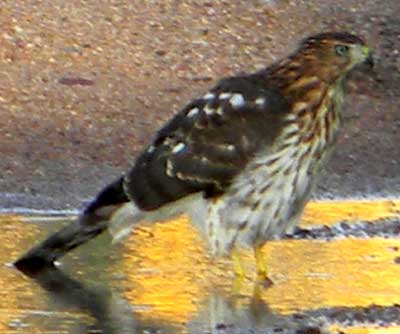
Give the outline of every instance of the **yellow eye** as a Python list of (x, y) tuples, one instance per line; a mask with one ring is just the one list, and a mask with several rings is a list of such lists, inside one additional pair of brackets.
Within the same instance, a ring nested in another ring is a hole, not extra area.
[(345, 45), (335, 45), (335, 51), (337, 55), (342, 56), (347, 56), (349, 52), (349, 46)]

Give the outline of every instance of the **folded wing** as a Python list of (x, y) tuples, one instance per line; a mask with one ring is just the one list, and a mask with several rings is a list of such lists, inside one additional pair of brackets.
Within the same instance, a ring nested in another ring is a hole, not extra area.
[(217, 196), (225, 191), (240, 172), (244, 170), (247, 164), (259, 151), (269, 149), (281, 128), (284, 116), (288, 110), (285, 99), (272, 90), (262, 86), (262, 80), (256, 75), (225, 79), (201, 98), (197, 99), (188, 105), (159, 131), (154, 141), (138, 158), (134, 166), (125, 177), (124, 188), (127, 195), (143, 210), (153, 210), (195, 192), (204, 192), (205, 197)]

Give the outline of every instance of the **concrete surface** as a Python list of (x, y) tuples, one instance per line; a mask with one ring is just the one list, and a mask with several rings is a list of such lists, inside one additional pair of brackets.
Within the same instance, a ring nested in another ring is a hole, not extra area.
[(341, 136), (340, 145), (317, 192), (317, 197), (337, 197), (394, 196), (400, 193), (400, 118), (399, 107), (400, 85), (400, 4), (399, 0), (377, 1), (373, 0), (235, 1), (220, 0), (212, 1), (174, 0), (152, 1), (133, 0), (109, 1), (70, 1), (2, 0), (0, 8), (0, 208), (14, 210), (18, 208), (43, 209), (77, 209), (103, 186), (128, 168), (141, 148), (149, 142), (155, 130), (192, 98), (202, 93), (220, 77), (244, 71), (254, 71), (289, 53), (299, 40), (313, 33), (329, 30), (347, 30), (364, 36), (374, 48), (377, 65), (374, 73), (367, 77), (356, 75), (350, 84), (344, 112), (346, 123)]

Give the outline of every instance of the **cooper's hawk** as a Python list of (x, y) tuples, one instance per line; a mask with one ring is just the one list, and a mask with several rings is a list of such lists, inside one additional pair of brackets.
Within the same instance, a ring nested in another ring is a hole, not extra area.
[[(67, 252), (108, 228), (116, 238), (140, 221), (154, 221), (170, 218), (184, 212), (189, 214), (193, 223), (203, 231), (214, 255), (232, 254), (240, 246), (251, 246), (255, 251), (258, 274), (265, 278), (267, 274), (260, 250), (266, 241), (276, 238), (289, 231), (297, 224), (317, 178), (335, 143), (341, 120), (340, 112), (343, 100), (343, 84), (347, 74), (358, 64), (366, 62), (372, 64), (371, 52), (362, 39), (351, 34), (334, 32), (316, 35), (304, 40), (296, 51), (288, 57), (256, 73), (225, 78), (203, 96), (190, 103), (159, 131), (153, 141), (137, 159), (133, 168), (125, 175), (105, 188), (84, 211), (78, 220), (48, 238), (17, 261), (16, 266), (21, 269), (38, 268), (51, 263)], [(235, 260), (234, 270), (239, 275), (244, 275), (240, 262)]]

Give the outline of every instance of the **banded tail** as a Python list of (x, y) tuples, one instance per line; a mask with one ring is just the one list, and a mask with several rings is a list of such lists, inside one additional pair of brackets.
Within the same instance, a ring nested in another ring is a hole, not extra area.
[(92, 201), (77, 220), (47, 238), (38, 245), (34, 247), (17, 260), (14, 264), (20, 271), (37, 271), (44, 267), (53, 265), (54, 261), (61, 257), (71, 250), (92, 239), (108, 228), (110, 220), (114, 219), (113, 215), (124, 203), (130, 202), (123, 189), (123, 177), (104, 188), (93, 202)]

